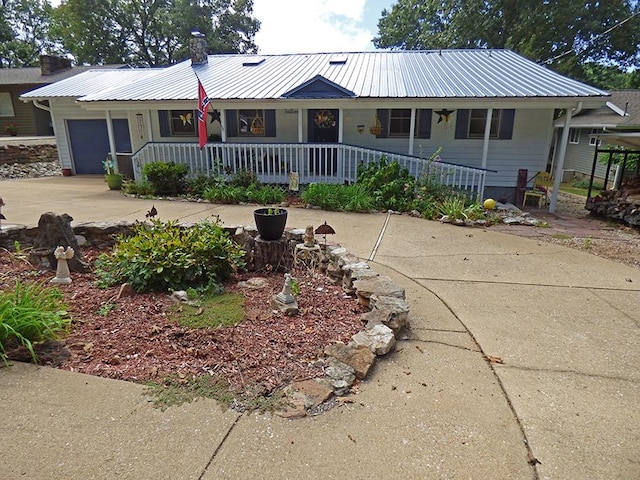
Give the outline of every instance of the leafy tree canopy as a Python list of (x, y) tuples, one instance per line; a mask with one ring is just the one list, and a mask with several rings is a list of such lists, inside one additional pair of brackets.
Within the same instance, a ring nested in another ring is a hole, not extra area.
[(261, 23), (253, 17), (253, 0), (63, 0), (55, 9), (48, 0), (0, 0), (0, 67), (38, 66), (39, 54), (61, 54), (73, 57), (78, 64), (114, 64), (121, 63), (139, 66), (167, 66), (189, 57), (188, 46), (192, 31), (197, 30), (206, 35), (209, 53), (255, 53), (257, 49), (254, 39)]
[(637, 65), (640, 40), (640, 11), (637, 0), (546, 0), (399, 0), (388, 10), (384, 9), (378, 23), (378, 35), (372, 41), (377, 48), (408, 49), (469, 48), (503, 48), (510, 49), (536, 62), (543, 63), (560, 72), (581, 80), (595, 80), (589, 76), (603, 66), (625, 71)]

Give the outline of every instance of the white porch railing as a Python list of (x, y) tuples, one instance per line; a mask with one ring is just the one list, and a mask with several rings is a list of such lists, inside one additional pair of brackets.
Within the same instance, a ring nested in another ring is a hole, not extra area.
[(273, 184), (289, 184), (289, 172), (298, 172), (300, 184), (319, 183), (354, 183), (357, 179), (357, 166), (379, 161), (384, 154), (388, 162), (396, 161), (417, 178), (429, 174), (435, 182), (464, 190), (478, 199), (482, 198), (487, 170), (441, 162), (429, 162), (422, 158), (342, 144), (258, 143), (209, 143), (201, 149), (192, 143), (149, 143), (132, 156), (133, 167), (135, 180), (142, 180), (142, 169), (145, 164), (160, 161), (186, 164), (189, 168), (189, 176), (206, 175), (231, 175), (242, 170), (253, 171), (261, 182)]

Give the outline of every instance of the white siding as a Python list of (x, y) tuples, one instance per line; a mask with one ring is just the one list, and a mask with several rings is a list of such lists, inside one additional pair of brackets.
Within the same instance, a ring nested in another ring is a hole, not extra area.
[[(579, 144), (568, 143), (564, 166), (564, 170), (574, 170), (578, 173), (590, 177), (592, 169), (595, 146), (589, 146), (589, 138), (592, 128), (587, 129), (579, 129)], [(595, 176), (604, 180), (606, 173), (606, 165), (598, 161), (596, 167)], [(562, 129), (558, 129), (558, 135), (561, 135)], [(609, 178), (615, 171), (613, 167)]]

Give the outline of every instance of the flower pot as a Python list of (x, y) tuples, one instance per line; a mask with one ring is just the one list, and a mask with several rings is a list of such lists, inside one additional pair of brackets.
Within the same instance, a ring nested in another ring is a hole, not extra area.
[(72, 176), (72, 169), (70, 168), (63, 168), (62, 171), (62, 175), (65, 176)]
[(110, 190), (120, 190), (122, 186), (122, 178), (123, 180), (122, 174), (117, 173), (119, 174), (106, 174), (105, 176), (105, 180)]
[(282, 237), (286, 224), (288, 213), (286, 209), (280, 208), (261, 208), (254, 210), (254, 219), (259, 234), (262, 239), (267, 241), (278, 240)]

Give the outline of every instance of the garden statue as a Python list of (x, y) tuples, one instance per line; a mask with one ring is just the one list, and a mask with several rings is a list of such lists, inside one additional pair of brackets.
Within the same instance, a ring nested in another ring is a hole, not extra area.
[(65, 250), (63, 246), (59, 246), (54, 250), (54, 255), (57, 261), (57, 265), (56, 276), (49, 282), (54, 283), (67, 284), (72, 282), (70, 276), (70, 272), (67, 260), (74, 257), (74, 251), (70, 246)]
[(307, 247), (312, 247), (315, 245), (314, 230), (312, 225), (308, 225), (306, 228), (304, 236), (304, 245)]
[(282, 291), (276, 296), (276, 300), (282, 303), (286, 304), (290, 304), (296, 302), (291, 292), (292, 277), (288, 272), (284, 276), (285, 280)]

